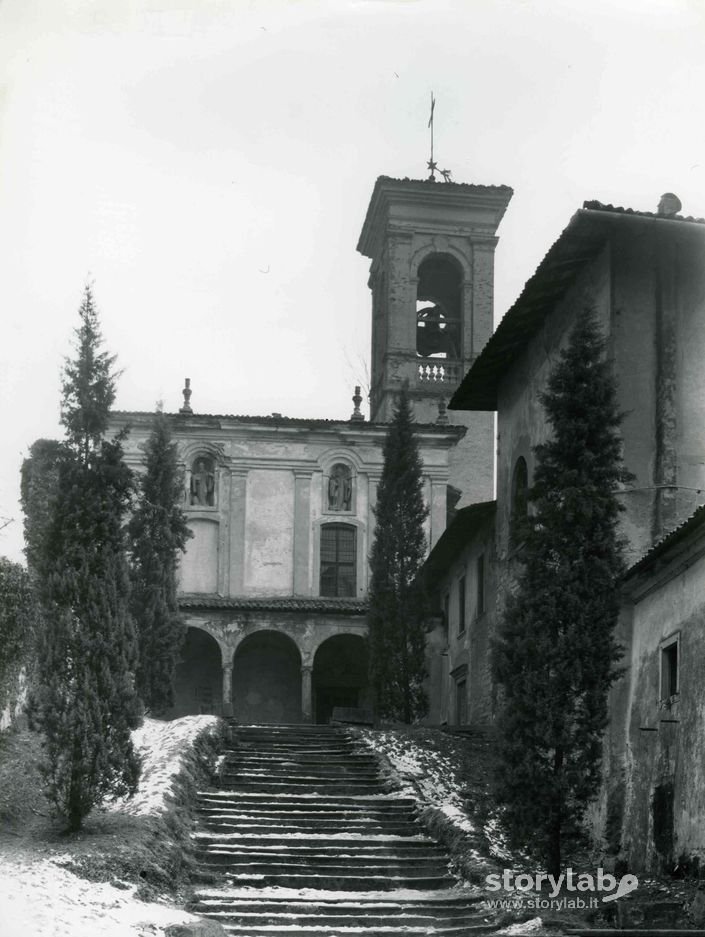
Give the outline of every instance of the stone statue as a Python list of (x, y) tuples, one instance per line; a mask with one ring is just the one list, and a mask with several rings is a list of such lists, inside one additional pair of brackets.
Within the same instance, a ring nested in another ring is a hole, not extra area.
[(215, 495), (215, 477), (211, 463), (204, 459), (198, 459), (191, 476), (190, 487), (190, 504), (197, 506), (213, 506)]
[(333, 468), (330, 475), (328, 487), (328, 509), (332, 511), (347, 511), (351, 510), (352, 498), (352, 476), (350, 468), (342, 464), (336, 464)]

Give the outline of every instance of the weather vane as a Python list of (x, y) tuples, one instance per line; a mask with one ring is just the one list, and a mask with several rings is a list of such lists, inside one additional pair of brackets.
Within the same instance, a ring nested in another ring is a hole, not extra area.
[(435, 181), (435, 173), (439, 172), (445, 182), (450, 182), (451, 171), (447, 169), (439, 170), (437, 164), (434, 160), (434, 121), (435, 99), (433, 92), (431, 92), (431, 107), (428, 125), (430, 129), (430, 158), (426, 165), (430, 171), (429, 181)]

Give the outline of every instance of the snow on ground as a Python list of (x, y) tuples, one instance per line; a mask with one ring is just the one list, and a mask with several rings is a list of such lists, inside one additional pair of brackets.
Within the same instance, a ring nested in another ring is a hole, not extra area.
[(383, 731), (360, 730), (361, 735), (369, 746), (386, 757), (406, 784), (398, 794), (414, 797), (422, 806), (431, 806), (445, 815), (456, 829), (465, 834), (483, 834), (488, 846), (490, 855), (496, 859), (508, 862), (513, 858), (506, 844), (501, 825), (495, 817), (488, 819), (480, 831), (465, 809), (458, 791), (464, 786), (454, 763), (439, 752), (416, 745), (408, 734)]
[(198, 736), (208, 729), (215, 730), (219, 718), (211, 715), (185, 717), (168, 722), (145, 718), (143, 726), (133, 732), (133, 743), (142, 761), (142, 774), (138, 791), (133, 798), (120, 800), (108, 805), (109, 809), (135, 816), (159, 814), (166, 809), (168, 796), (171, 792), (173, 778), (183, 767), (183, 756), (191, 747)]
[(458, 790), (462, 786), (452, 762), (439, 753), (420, 748), (407, 736), (402, 737), (393, 733), (381, 731), (374, 732), (364, 731), (364, 739), (370, 747), (386, 756), (396, 770), (407, 783), (399, 794), (411, 796), (441, 811), (453, 824), (456, 828), (466, 833), (475, 833), (476, 829), (464, 809)]
[(2, 937), (130, 937), (159, 937), (169, 925), (196, 919), (180, 909), (154, 903), (145, 903), (133, 897), (134, 888), (120, 889), (108, 884), (89, 882), (58, 866), (53, 859), (37, 858), (27, 853), (19, 856), (8, 850), (9, 855), (0, 855), (0, 916)]
[[(62, 866), (70, 857), (54, 853), (41, 843), (26, 839), (14, 840), (4, 837), (0, 843), (0, 931), (3, 937), (152, 937), (159, 937), (170, 924), (196, 920), (194, 916), (178, 908), (164, 904), (142, 902), (134, 897), (135, 886), (120, 888), (110, 884), (91, 882), (81, 878)], [(183, 757), (200, 733), (214, 729), (218, 721), (215, 716), (191, 716), (169, 722), (146, 719), (143, 727), (133, 733), (134, 742), (143, 760), (143, 770), (138, 792), (132, 800), (119, 801), (108, 809), (136, 816), (161, 813), (166, 809), (174, 778), (183, 765)]]

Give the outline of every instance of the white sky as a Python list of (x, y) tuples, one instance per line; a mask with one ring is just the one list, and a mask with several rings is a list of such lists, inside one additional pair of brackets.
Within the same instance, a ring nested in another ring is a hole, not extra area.
[(168, 411), (179, 408), (184, 376), (191, 376), (195, 411), (348, 418), (353, 384), (364, 382), (369, 350), (368, 261), (354, 250), (376, 176), (426, 177), (430, 89), (436, 96), (436, 157), (456, 181), (511, 185), (516, 192), (501, 227), (496, 260), (496, 320), (502, 316), (575, 210), (589, 197), (651, 211), (664, 191), (677, 192), (687, 214), (705, 215), (705, 4), (700, 0), (291, 0), (60, 0), (0, 0), (0, 307), (4, 312), (0, 360), (0, 516), (15, 520), (0, 532), (0, 553), (21, 560), (21, 512), (17, 502), (20, 462), (34, 438), (58, 436), (59, 376), (87, 276), (93, 279), (106, 343), (124, 369), (116, 406), (149, 411), (162, 398)]

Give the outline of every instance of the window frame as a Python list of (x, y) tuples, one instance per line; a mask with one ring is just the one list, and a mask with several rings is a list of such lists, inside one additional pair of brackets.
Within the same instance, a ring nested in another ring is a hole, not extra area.
[(486, 568), (484, 551), (476, 557), (476, 617), (479, 618), (485, 613), (486, 609), (485, 569)]
[(681, 664), (680, 631), (662, 640), (659, 645), (659, 701), (660, 705), (666, 705), (680, 698), (681, 688)]
[[(358, 546), (358, 530), (356, 525), (336, 521), (321, 524), (319, 532), (319, 593), (320, 597), (339, 598), (353, 598), (357, 596), (358, 576), (357, 550)], [(351, 561), (340, 560), (340, 540), (337, 534), (343, 531), (351, 535)], [(326, 532), (336, 530), (335, 545), (335, 559), (331, 560), (324, 555), (324, 544)], [(335, 588), (333, 592), (324, 591), (324, 564), (329, 567), (333, 566), (335, 570)], [(351, 572), (352, 591), (346, 592), (340, 592), (342, 568), (349, 568)]]
[(467, 597), (466, 582), (466, 576), (464, 573), (458, 580), (458, 626), (457, 633), (459, 637), (466, 632), (466, 601)]

